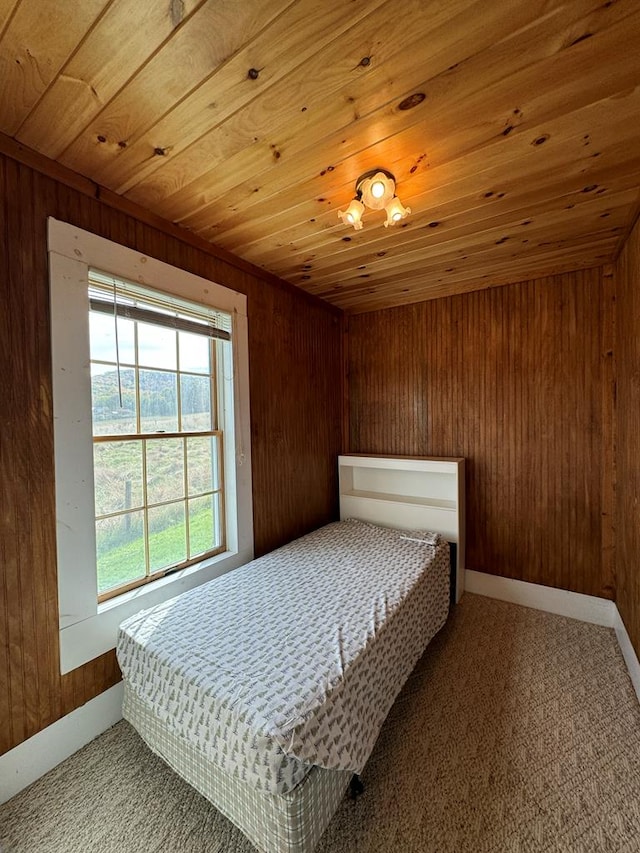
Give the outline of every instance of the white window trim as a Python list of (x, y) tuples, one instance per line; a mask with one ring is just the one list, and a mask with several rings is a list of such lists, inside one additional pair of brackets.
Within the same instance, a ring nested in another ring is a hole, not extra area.
[[(249, 408), (248, 327), (245, 295), (119, 245), (64, 222), (48, 218), (48, 240), (50, 280), (58, 580), (61, 672), (65, 674), (115, 647), (118, 624), (128, 616), (188, 590), (253, 559), (253, 526)], [(179, 297), (233, 314), (233, 400), (228, 393), (221, 413), (225, 435), (225, 504), (227, 508), (227, 551), (98, 605), (97, 601), (89, 335), (88, 273), (90, 266)]]

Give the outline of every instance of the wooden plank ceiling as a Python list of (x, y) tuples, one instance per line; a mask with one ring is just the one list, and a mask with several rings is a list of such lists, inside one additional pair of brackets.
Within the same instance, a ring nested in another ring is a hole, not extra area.
[[(640, 177), (640, 4), (633, 0), (256, 0), (0, 0), (0, 132), (247, 260), (348, 311), (361, 312), (609, 262), (614, 258), (638, 212)], [(343, 225), (336, 213), (352, 199), (357, 176), (378, 166), (395, 174), (398, 194), (413, 215), (391, 228), (383, 228), (384, 212), (367, 211), (361, 232)]]

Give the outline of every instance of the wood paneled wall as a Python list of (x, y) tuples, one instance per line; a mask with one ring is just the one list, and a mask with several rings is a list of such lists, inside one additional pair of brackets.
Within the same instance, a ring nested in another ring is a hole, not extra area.
[(337, 516), (336, 456), (341, 442), (341, 328), (339, 314), (289, 287), (249, 273), (154, 228), (7, 157), (0, 157), (0, 355), (1, 359), (0, 460), (0, 754), (119, 681), (115, 654), (109, 653), (61, 678), (59, 666), (54, 487), (46, 221), (48, 214), (242, 292), (248, 296), (255, 547), (258, 555)]
[(466, 457), (467, 568), (608, 598), (615, 596), (612, 562), (612, 402), (613, 290), (610, 277), (600, 268), (350, 317), (348, 335), (349, 406), (349, 450), (353, 452)]
[(640, 658), (640, 392), (640, 221), (628, 239), (615, 267), (616, 293), (616, 363), (617, 383), (616, 406), (616, 550), (617, 605), (636, 652)]

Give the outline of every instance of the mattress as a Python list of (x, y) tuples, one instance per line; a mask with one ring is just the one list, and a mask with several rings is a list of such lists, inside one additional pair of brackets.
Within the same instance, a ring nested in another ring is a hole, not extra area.
[(118, 634), (117, 655), (127, 686), (173, 737), (183, 740), (228, 775), (264, 793), (283, 795), (295, 789), (314, 766), (361, 773), (393, 701), (427, 644), (447, 618), (449, 598), (449, 547), (437, 534), (409, 533), (351, 520), (331, 524), (223, 576), (124, 621)]

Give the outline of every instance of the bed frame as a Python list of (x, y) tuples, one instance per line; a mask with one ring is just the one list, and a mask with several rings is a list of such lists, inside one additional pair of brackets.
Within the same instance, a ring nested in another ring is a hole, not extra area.
[[(221, 771), (191, 746), (170, 733), (125, 684), (124, 717), (131, 722), (152, 750), (165, 760), (173, 770), (210, 801), (246, 835), (261, 853), (309, 853), (313, 851), (339, 805), (352, 779), (352, 772), (314, 767), (291, 793), (284, 795), (264, 794)], [(350, 455), (339, 457), (340, 519), (353, 518), (395, 528), (411, 530), (427, 530), (440, 533), (455, 545), (452, 566), (452, 601), (458, 601), (464, 587), (464, 460)]]

